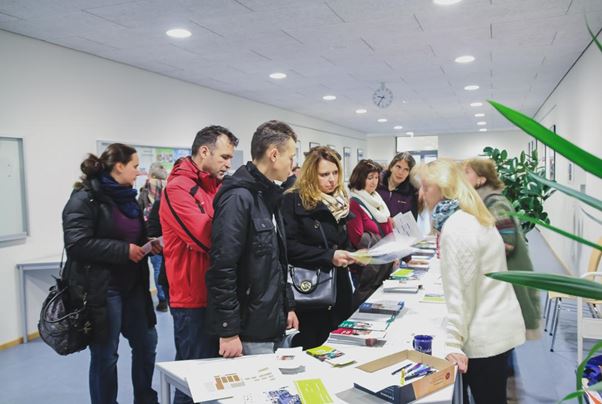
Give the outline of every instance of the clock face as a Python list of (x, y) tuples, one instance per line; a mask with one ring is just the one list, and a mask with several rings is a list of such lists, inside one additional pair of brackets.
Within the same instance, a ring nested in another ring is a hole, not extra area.
[(372, 97), (374, 104), (380, 108), (386, 108), (392, 103), (393, 99), (393, 94), (390, 89), (384, 87), (380, 87), (374, 92)]

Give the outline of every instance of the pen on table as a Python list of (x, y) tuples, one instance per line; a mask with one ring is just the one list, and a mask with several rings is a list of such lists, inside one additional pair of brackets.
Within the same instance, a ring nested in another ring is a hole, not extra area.
[(430, 370), (416, 373), (407, 377), (406, 380), (410, 380), (421, 376), (426, 376), (431, 374), (435, 372), (435, 370), (431, 369)]
[(410, 364), (405, 365), (398, 369), (397, 369), (390, 374), (393, 375), (394, 375), (398, 373), (403, 370), (404, 370), (410, 366), (414, 365), (412, 363), (408, 363)]
[(428, 366), (423, 364), (419, 364), (421, 365), (417, 367), (414, 367), (407, 372), (409, 376), (410, 375), (416, 373), (421, 373), (423, 372), (432, 369)]

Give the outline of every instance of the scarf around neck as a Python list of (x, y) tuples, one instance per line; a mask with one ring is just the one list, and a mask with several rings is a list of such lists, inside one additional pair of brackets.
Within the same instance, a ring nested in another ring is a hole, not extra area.
[(349, 205), (348, 200), (343, 193), (344, 192), (339, 191), (331, 195), (321, 192), (321, 200), (324, 204), (329, 210), (335, 219), (337, 223), (343, 218), (347, 217), (349, 210)]
[(387, 206), (381, 196), (377, 192), (369, 193), (365, 190), (353, 190), (353, 188), (350, 192), (352, 197), (354, 197), (361, 201), (363, 205), (369, 212), (372, 217), (379, 223), (387, 223), (390, 217), (390, 212)]
[(140, 208), (136, 200), (137, 190), (129, 186), (122, 185), (116, 182), (115, 179), (105, 172), (100, 175), (99, 180), (103, 193), (112, 199), (123, 214), (130, 218), (137, 218), (140, 214)]
[(441, 232), (443, 225), (448, 218), (459, 209), (459, 201), (454, 199), (444, 199), (438, 202), (433, 211), (432, 218), (432, 225), (437, 231)]

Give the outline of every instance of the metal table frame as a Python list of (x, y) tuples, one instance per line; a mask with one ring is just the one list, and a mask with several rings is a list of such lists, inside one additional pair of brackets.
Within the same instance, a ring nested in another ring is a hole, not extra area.
[(19, 281), (21, 305), (21, 313), (22, 329), (23, 343), (28, 343), (28, 332), (27, 307), (26, 288), (25, 279), (28, 272), (35, 271), (54, 271), (58, 272), (60, 268), (60, 258), (53, 257), (46, 260), (40, 259), (40, 260), (17, 264), (16, 267), (19, 273)]

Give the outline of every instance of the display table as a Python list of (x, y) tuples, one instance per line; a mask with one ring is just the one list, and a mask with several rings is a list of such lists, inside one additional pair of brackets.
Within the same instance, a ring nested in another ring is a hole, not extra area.
[(21, 305), (21, 315), (22, 327), (23, 343), (28, 343), (28, 338), (27, 327), (28, 323), (27, 318), (27, 309), (26, 286), (25, 280), (28, 273), (34, 271), (45, 271), (51, 274), (58, 274), (60, 269), (61, 255), (57, 256), (52, 256), (33, 260), (20, 263), (16, 265), (17, 270), (19, 273), (19, 282)]
[[(384, 293), (381, 288), (374, 293), (370, 300), (380, 299), (385, 300), (405, 300), (405, 307), (389, 327), (386, 336), (387, 343), (381, 347), (371, 347), (331, 343), (327, 341), (325, 345), (334, 347), (355, 359), (358, 363), (340, 368), (335, 368), (306, 354), (301, 358), (306, 368), (306, 372), (293, 375), (283, 375), (283, 380), (317, 378), (321, 379), (335, 402), (358, 403), (376, 403), (382, 401), (353, 387), (353, 368), (358, 365), (395, 352), (412, 348), (413, 336), (419, 334), (433, 335), (433, 356), (444, 357), (444, 346), (446, 318), (446, 304), (428, 303), (419, 302), (425, 293), (442, 293), (438, 260), (432, 259), (430, 270), (422, 276), (423, 289), (417, 293)], [(156, 368), (160, 376), (161, 390), (161, 404), (171, 404), (171, 386), (186, 393), (190, 393), (185, 378), (195, 363), (213, 361), (232, 361), (232, 368), (236, 368), (235, 360), (219, 358), (195, 361), (178, 361), (157, 363)], [(461, 377), (456, 377), (456, 383), (414, 402), (417, 403), (462, 403)], [(235, 399), (225, 399), (218, 402), (235, 402)]]

